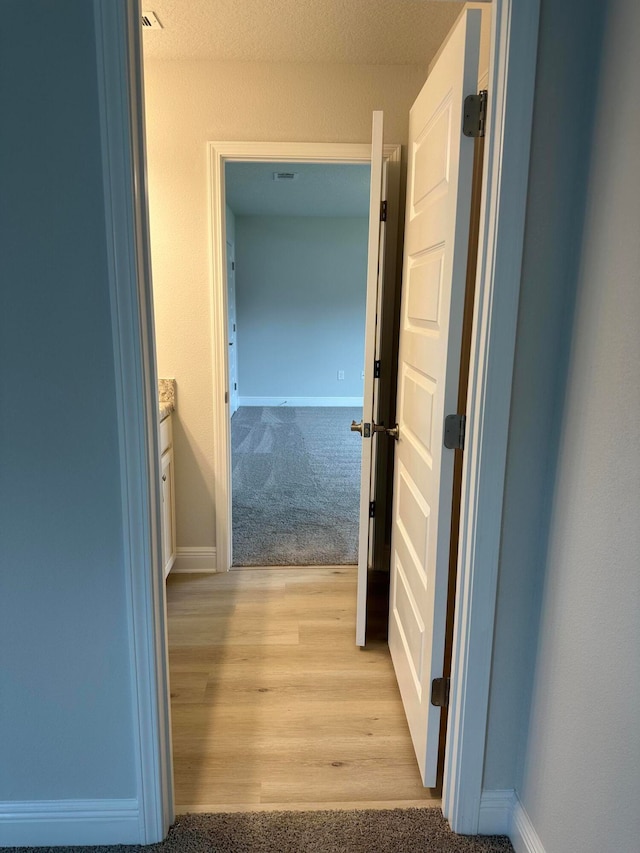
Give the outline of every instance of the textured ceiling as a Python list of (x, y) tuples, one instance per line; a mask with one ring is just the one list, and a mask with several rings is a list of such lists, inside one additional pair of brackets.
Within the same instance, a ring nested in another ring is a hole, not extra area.
[[(227, 202), (236, 215), (323, 216), (368, 217), (370, 169), (369, 165), (278, 163), (227, 163), (225, 177)], [(294, 172), (297, 176), (295, 180), (285, 181), (274, 181), (273, 172)]]
[(165, 29), (144, 31), (144, 56), (153, 59), (175, 59), (182, 58), (241, 61), (342, 63), (367, 64), (417, 64), (428, 65), (463, 7), (462, 3), (415, 0), (143, 0), (143, 10), (155, 11)]

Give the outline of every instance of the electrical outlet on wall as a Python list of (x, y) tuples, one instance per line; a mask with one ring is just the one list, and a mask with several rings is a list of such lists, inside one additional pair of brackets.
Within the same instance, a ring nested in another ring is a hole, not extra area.
[(339, 381), (343, 381), (345, 378), (345, 371), (343, 370), (338, 370), (337, 375), (337, 377)]

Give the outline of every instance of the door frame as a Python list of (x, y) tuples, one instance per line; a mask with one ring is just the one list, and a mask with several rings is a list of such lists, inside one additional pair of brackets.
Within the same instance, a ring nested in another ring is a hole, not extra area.
[[(448, 731), (443, 792), (443, 813), (456, 833), (475, 834), (478, 830), (486, 738), (507, 443), (526, 207), (540, 0), (493, 0), (488, 129), (485, 150), (485, 194), (481, 219), (468, 400), (467, 438), (463, 471), (460, 538)], [(139, 0), (94, 0), (98, 62), (97, 77), (103, 151), (102, 162), (107, 211), (106, 228), (110, 249), (109, 277), (111, 294), (123, 512), (125, 523), (123, 572), (127, 590), (132, 682), (138, 810), (141, 844), (162, 840), (173, 816), (164, 578), (160, 554), (156, 375), (146, 186), (143, 79)]]
[[(229, 253), (229, 246), (232, 250), (232, 272), (235, 272), (235, 242), (230, 241), (225, 227), (225, 260), (226, 264), (225, 271), (225, 284), (227, 291), (227, 338), (229, 346), (231, 346), (231, 341), (229, 341), (229, 307), (228, 303), (229, 289), (229, 271), (228, 267)], [(234, 392), (231, 387), (231, 375), (228, 369), (228, 398), (229, 410), (233, 409)], [(235, 341), (236, 347), (236, 369), (235, 373), (236, 387), (236, 400), (238, 396), (237, 389), (238, 368), (237, 345), (237, 334)], [(237, 310), (236, 312), (236, 322), (234, 325), (234, 331), (237, 332)], [(235, 279), (234, 282), (234, 303), (236, 302), (235, 295)], [(235, 413), (231, 410), (230, 418)], [(227, 350), (227, 358), (229, 351)]]
[[(226, 162), (317, 163), (341, 165), (359, 165), (371, 163), (371, 145), (348, 143), (242, 142), (208, 142), (207, 147), (208, 158), (210, 290), (212, 349), (213, 427), (216, 438), (215, 449), (216, 565), (219, 572), (229, 571), (232, 563), (232, 498), (231, 475), (231, 435), (229, 414), (227, 300), (226, 265), (226, 203), (225, 166)], [(390, 206), (397, 208), (401, 154), (401, 145), (384, 145), (383, 156), (392, 179), (388, 187), (390, 196), (396, 195), (395, 204)]]

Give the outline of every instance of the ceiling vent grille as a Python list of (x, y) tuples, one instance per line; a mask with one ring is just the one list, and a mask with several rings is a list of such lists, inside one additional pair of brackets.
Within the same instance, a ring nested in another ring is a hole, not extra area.
[(164, 29), (160, 21), (155, 12), (151, 11), (143, 11), (141, 20), (143, 29)]
[(288, 181), (297, 180), (299, 173), (291, 172), (273, 172), (273, 181)]

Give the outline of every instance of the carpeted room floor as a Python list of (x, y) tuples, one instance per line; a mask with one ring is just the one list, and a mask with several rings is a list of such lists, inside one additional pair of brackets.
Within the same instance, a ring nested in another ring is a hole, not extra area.
[(352, 407), (241, 407), (232, 417), (233, 566), (306, 565), (349, 565), (357, 563), (361, 439), (349, 429), (352, 419), (361, 420), (361, 409)]
[(472, 837), (453, 835), (439, 809), (394, 809), (384, 810), (307, 812), (262, 812), (189, 815), (179, 817), (164, 842), (143, 847), (119, 845), (93, 847), (9, 848), (7, 853), (42, 853), (46, 851), (53, 853), (144, 853), (288, 853), (514, 853), (508, 838), (499, 836)]

